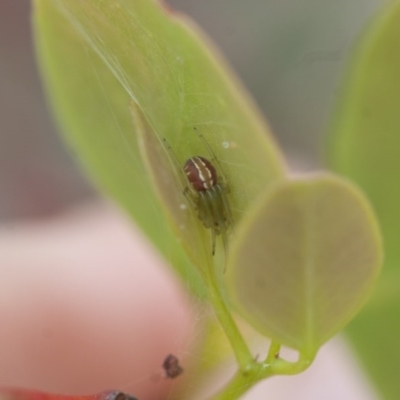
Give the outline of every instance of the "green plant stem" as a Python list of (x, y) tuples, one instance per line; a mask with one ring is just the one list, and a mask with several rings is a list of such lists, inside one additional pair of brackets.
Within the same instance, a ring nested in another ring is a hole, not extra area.
[(279, 358), (274, 361), (270, 366), (271, 371), (273, 375), (294, 375), (302, 372), (308, 368), (314, 360), (316, 353), (308, 355), (300, 354), (300, 357), (298, 361), (293, 363)]
[[(237, 399), (253, 386), (254, 384), (270, 375), (266, 373), (262, 374), (262, 370), (248, 374), (245, 374), (240, 371), (238, 371), (227, 385), (220, 393), (213, 397), (213, 400), (233, 400)], [(257, 364), (261, 367), (262, 368), (261, 364)]]
[(279, 352), (281, 347), (280, 343), (273, 341), (271, 341), (267, 357), (265, 363), (266, 364), (270, 364), (279, 357)]
[(238, 363), (239, 369), (229, 383), (217, 395), (213, 397), (213, 400), (236, 400), (256, 383), (261, 380), (265, 379), (274, 375), (291, 375), (299, 373), (305, 370), (311, 363), (315, 357), (315, 354), (305, 354), (301, 353), (298, 361), (293, 363), (279, 358), (279, 352), (282, 344), (274, 341), (271, 341), (267, 357), (263, 363), (256, 362), (249, 348), (239, 330), (221, 294), (213, 272), (209, 270), (207, 276), (207, 284), (209, 291), (209, 299), (213, 307), (217, 317), (231, 345)]
[(277, 358), (276, 357), (276, 349), (281, 346), (276, 342), (271, 342), (269, 353), (267, 359), (271, 357), (272, 363), (256, 363), (253, 369), (246, 374), (239, 370), (225, 387), (218, 394), (213, 397), (213, 400), (236, 400), (255, 384), (260, 381), (275, 375), (293, 375), (305, 371), (312, 362), (315, 356), (315, 354), (309, 358), (301, 356), (299, 360), (293, 363)]
[(245, 372), (252, 368), (252, 366), (256, 364), (254, 358), (242, 336), (236, 324), (221, 295), (214, 276), (210, 272), (208, 279), (209, 298), (218, 319), (227, 337), (230, 342), (241, 371)]

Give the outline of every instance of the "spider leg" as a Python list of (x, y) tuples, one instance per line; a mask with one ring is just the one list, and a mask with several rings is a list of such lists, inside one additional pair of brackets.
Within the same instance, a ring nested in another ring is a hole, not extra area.
[(223, 174), (223, 170), (219, 161), (216, 155), (209, 144), (204, 137), (202, 133), (201, 134), (197, 128), (198, 127), (193, 127), (198, 136), (211, 155), (211, 160), (218, 168), (218, 173), (223, 183), (226, 188), (226, 192), (229, 193), (229, 189), (227, 184), (226, 183), (227, 181), (225, 175)]
[(216, 231), (214, 227), (211, 228), (212, 240), (212, 256), (216, 255), (215, 254), (216, 242)]
[(169, 152), (171, 156), (171, 158), (177, 169), (181, 170), (181, 166), (177, 158), (168, 141), (164, 138), (162, 140), (166, 148)]
[(193, 199), (191, 195), (190, 187), (186, 186), (183, 192), (183, 193), (190, 204), (191, 207), (196, 210), (198, 209), (197, 205)]
[(205, 227), (211, 229), (212, 243), (211, 242), (212, 250), (212, 255), (215, 255), (216, 242), (216, 238), (218, 231), (216, 225), (215, 214), (215, 210), (213, 196), (210, 190), (206, 190), (199, 193), (199, 211), (202, 212), (203, 219), (202, 220)]
[(227, 198), (222, 188), (218, 188), (220, 196), (222, 200), (224, 209), (227, 215), (226, 216), (228, 220), (227, 228), (231, 227), (232, 229), (233, 234), (235, 230), (231, 209)]
[(228, 254), (228, 244), (227, 227), (224, 221), (223, 223), (223, 227), (221, 230), (221, 235), (223, 243), (225, 260), (224, 265), (223, 273), (227, 272), (226, 271), (226, 265)]
[[(162, 140), (166, 149), (168, 150), (170, 156), (168, 157), (174, 166), (175, 168), (175, 174), (177, 174), (182, 186), (184, 185), (184, 182), (187, 182), (187, 179), (182, 167), (179, 161), (171, 147), (168, 141), (164, 138)], [(188, 190), (187, 186), (184, 191)]]
[(198, 127), (193, 127), (193, 128), (204, 145), (212, 156), (211, 161), (218, 163), (218, 160), (210, 145), (208, 143), (204, 137), (202, 133), (201, 134), (197, 128)]
[(226, 263), (228, 255), (229, 242), (227, 233), (231, 224), (229, 205), (226, 198), (224, 194), (223, 188), (218, 185), (212, 188), (213, 193), (214, 215), (216, 225), (218, 229), (217, 233), (221, 234), (222, 242), (224, 250), (224, 255), (225, 259), (223, 272), (225, 273), (226, 269)]

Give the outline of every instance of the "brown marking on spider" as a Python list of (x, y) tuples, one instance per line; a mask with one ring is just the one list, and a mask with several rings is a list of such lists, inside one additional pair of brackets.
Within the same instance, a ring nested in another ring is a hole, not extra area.
[(205, 158), (200, 156), (196, 156), (188, 159), (184, 166), (184, 170), (187, 176), (189, 182), (195, 191), (204, 191), (210, 189), (217, 184), (217, 173), (215, 168), (211, 162)]

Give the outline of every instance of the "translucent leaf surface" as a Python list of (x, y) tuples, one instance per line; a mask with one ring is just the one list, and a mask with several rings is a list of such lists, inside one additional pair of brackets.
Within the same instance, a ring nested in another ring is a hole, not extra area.
[(400, 264), (400, 248), (398, 238), (400, 227), (400, 188), (398, 184), (400, 176), (400, 115), (398, 105), (400, 101), (400, 60), (398, 56), (400, 49), (400, 2), (396, 1), (369, 29), (359, 47), (350, 72), (347, 77), (344, 93), (340, 100), (340, 107), (335, 119), (330, 151), (332, 155), (331, 159), (335, 169), (357, 181), (364, 189), (377, 211), (385, 238), (385, 261), (387, 268), (398, 268)]
[(370, 208), (361, 195), (352, 185), (337, 178), (325, 175), (306, 179), (282, 182), (269, 190), (256, 211), (245, 221), (237, 235), (234, 251), (227, 268), (227, 277), (231, 297), (243, 317), (261, 332), (281, 343), (310, 355), (316, 352), (318, 347), (344, 326), (355, 314), (366, 301), (374, 285), (381, 263), (381, 249), (378, 230)]
[[(190, 273), (188, 262), (173, 234), (162, 207), (167, 207), (173, 214), (177, 210), (166, 201), (166, 188), (161, 188), (161, 202), (157, 196), (140, 155), (137, 137), (138, 128), (130, 114), (130, 104), (134, 103), (152, 137), (151, 142), (160, 144), (166, 137), (181, 164), (192, 155), (204, 153), (204, 146), (192, 128), (197, 127), (207, 140), (218, 158), (230, 183), (232, 206), (236, 220), (244, 213), (253, 199), (272, 181), (283, 174), (280, 160), (274, 145), (268, 137), (265, 126), (254, 107), (218, 56), (203, 44), (199, 31), (183, 18), (162, 7), (156, 1), (148, 0), (77, 1), (73, 0), (35, 0), (35, 27), (38, 53), (50, 97), (67, 138), (84, 165), (101, 188), (116, 199), (129, 213), (157, 246), (185, 276), (187, 281), (196, 282), (195, 275)], [(181, 190), (178, 185), (169, 187), (169, 191)], [(181, 240), (186, 241), (188, 236), (183, 232)], [(179, 216), (174, 215), (173, 221), (177, 221)], [(174, 169), (169, 163), (165, 168)]]
[(399, 205), (400, 201), (400, 114), (399, 110), (400, 98), (400, 1), (394, 1), (384, 10), (368, 28), (357, 50), (346, 79), (343, 94), (340, 99), (340, 108), (335, 116), (329, 151), (331, 164), (335, 170), (357, 182), (364, 190), (376, 211), (383, 232), (385, 251), (385, 266), (383, 275), (379, 283), (377, 294), (363, 312), (353, 321), (348, 330), (351, 339), (360, 356), (380, 387), (385, 399), (398, 399), (400, 391), (400, 381), (393, 371), (397, 370), (400, 362), (400, 303), (398, 295), (400, 291), (400, 247), (399, 243), (400, 221)]

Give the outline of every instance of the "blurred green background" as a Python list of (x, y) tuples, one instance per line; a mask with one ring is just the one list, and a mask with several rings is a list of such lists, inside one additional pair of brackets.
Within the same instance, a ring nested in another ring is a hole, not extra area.
[[(378, 0), (339, 0), (335, 1), (309, 0), (286, 1), (282, 0), (201, 0), (168, 0), (171, 6), (192, 16), (216, 42), (255, 98), (293, 165), (305, 169), (319, 166), (323, 135), (333, 102), (337, 100), (336, 92), (344, 64), (358, 36), (371, 17), (383, 3)], [(52, 119), (46, 106), (35, 62), (30, 23), (30, 1), (1, 0), (0, 6), (0, 220), (7, 221), (19, 218), (51, 215), (74, 203), (97, 195), (76, 166), (73, 159), (59, 139)]]

